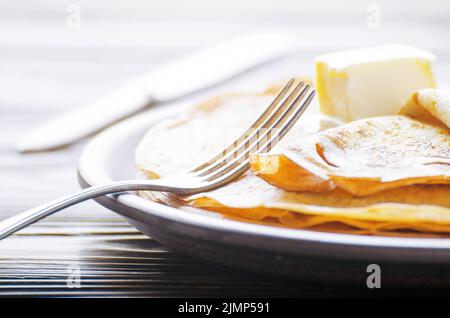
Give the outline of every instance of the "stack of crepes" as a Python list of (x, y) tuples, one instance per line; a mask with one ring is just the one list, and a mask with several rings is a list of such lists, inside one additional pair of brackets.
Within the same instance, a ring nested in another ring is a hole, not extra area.
[[(426, 99), (434, 90), (424, 90), (415, 93), (399, 115), (368, 118), (345, 124), (318, 111), (318, 106), (313, 103), (288, 134), (270, 153), (253, 156), (251, 160), (251, 170), (235, 181), (216, 190), (187, 197), (177, 197), (145, 192), (140, 194), (170, 205), (187, 206), (218, 212), (226, 217), (252, 222), (298, 228), (345, 233), (386, 235), (450, 235), (450, 103)], [(136, 150), (136, 160), (140, 171), (148, 178), (164, 177), (192, 168), (213, 156), (246, 129), (271, 101), (278, 87), (272, 87), (264, 92), (256, 94), (240, 94), (219, 96), (199, 105), (187, 113), (161, 123), (150, 130), (143, 139)]]

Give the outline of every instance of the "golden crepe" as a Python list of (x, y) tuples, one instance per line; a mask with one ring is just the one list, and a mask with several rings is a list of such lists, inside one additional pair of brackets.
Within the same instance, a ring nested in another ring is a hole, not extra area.
[[(450, 232), (450, 187), (446, 185), (413, 185), (381, 192), (363, 197), (355, 197), (349, 192), (324, 183), (312, 173), (304, 174), (310, 188), (305, 192), (290, 192), (277, 188), (248, 172), (237, 180), (216, 190), (191, 196), (175, 198), (158, 193), (141, 192), (141, 195), (179, 207), (188, 206), (219, 212), (227, 217), (250, 222), (299, 228), (361, 234), (382, 234), (399, 235), (400, 231), (411, 230), (430, 233), (434, 232), (445, 233)], [(136, 160), (138, 168), (147, 177), (153, 178), (164, 177), (194, 167), (218, 152), (250, 125), (267, 106), (273, 97), (274, 89), (258, 94), (229, 95), (217, 97), (202, 104), (189, 113), (162, 123), (150, 130), (136, 149)], [(274, 154), (284, 153), (288, 145), (299, 140), (308, 140), (322, 130), (324, 135), (329, 129), (333, 130), (340, 122), (317, 112), (317, 105), (312, 105), (288, 134), (273, 150)], [(291, 170), (285, 170), (287, 176)], [(316, 187), (320, 191), (313, 192)]]
[(412, 94), (408, 102), (401, 108), (399, 113), (419, 120), (437, 126), (450, 128), (450, 91), (437, 89), (421, 89), (412, 93)]
[(341, 187), (355, 196), (363, 196), (412, 184), (450, 184), (450, 131), (446, 128), (437, 127), (403, 116), (383, 116), (358, 120), (295, 142), (278, 154), (262, 154), (254, 157), (251, 164), (254, 173), (277, 187), (292, 191), (305, 191), (322, 192)]
[(276, 218), (281, 224), (303, 228), (325, 223), (332, 223), (339, 222), (363, 230), (374, 233), (381, 230), (412, 229), (420, 231), (441, 232), (450, 232), (450, 186), (410, 186), (383, 192), (357, 199), (345, 191), (338, 189), (326, 194), (309, 192), (288, 192), (274, 187), (248, 173), (238, 180), (223, 187), (207, 193), (195, 195), (185, 199), (194, 206), (259, 221), (269, 218)]
[[(167, 176), (193, 168), (209, 159), (227, 146), (252, 124), (259, 115), (263, 112), (273, 99), (279, 88), (278, 86), (271, 86), (261, 93), (235, 94), (228, 94), (212, 98), (194, 107), (190, 111), (175, 118), (164, 121), (149, 130), (140, 142), (135, 152), (135, 159), (138, 169), (148, 177), (153, 178)], [(331, 117), (318, 114), (318, 105), (313, 101), (308, 109), (302, 117), (302, 121), (295, 126), (283, 139), (279, 144), (285, 144), (298, 138), (303, 134), (338, 126), (341, 122)]]

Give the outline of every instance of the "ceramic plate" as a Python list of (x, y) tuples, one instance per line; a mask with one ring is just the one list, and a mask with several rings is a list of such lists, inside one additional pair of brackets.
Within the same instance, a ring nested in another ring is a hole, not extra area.
[[(221, 218), (213, 213), (195, 213), (173, 208), (149, 201), (133, 193), (124, 193), (98, 198), (97, 202), (123, 216), (140, 231), (169, 247), (216, 263), (248, 271), (273, 275), (299, 278), (305, 280), (365, 284), (367, 276), (367, 266), (374, 263), (380, 265), (386, 284), (444, 284), (450, 280), (449, 276), (443, 269), (450, 264), (450, 239), (383, 237), (327, 233), (252, 224)], [(151, 126), (184, 110), (188, 104), (177, 104), (170, 106), (164, 105), (131, 118), (107, 129), (94, 138), (86, 147), (80, 158), (78, 171), (80, 183), (83, 187), (127, 179), (134, 179), (137, 173), (134, 163), (134, 150), (140, 139)]]

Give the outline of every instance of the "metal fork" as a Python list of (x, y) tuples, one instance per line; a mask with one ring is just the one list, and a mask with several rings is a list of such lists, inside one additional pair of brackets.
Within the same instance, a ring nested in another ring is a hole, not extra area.
[(168, 177), (151, 180), (138, 180), (120, 181), (104, 185), (93, 186), (76, 193), (25, 211), (0, 222), (0, 240), (25, 227), (60, 210), (86, 200), (112, 193), (143, 190), (168, 192), (173, 194), (184, 195), (199, 193), (215, 189), (234, 180), (249, 168), (249, 158), (251, 154), (269, 151), (289, 130), (303, 113), (312, 100), (315, 92), (310, 86), (300, 82), (294, 86), (295, 81), (292, 77), (280, 91), (266, 110), (244, 133), (212, 159), (189, 171)]

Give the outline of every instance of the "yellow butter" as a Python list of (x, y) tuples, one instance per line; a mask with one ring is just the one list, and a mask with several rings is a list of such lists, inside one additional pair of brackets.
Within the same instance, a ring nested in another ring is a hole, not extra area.
[(346, 121), (351, 121), (369, 117), (397, 114), (400, 109), (406, 102), (413, 91), (423, 88), (432, 88), (436, 87), (433, 71), (433, 65), (435, 61), (434, 55), (426, 51), (412, 47), (397, 45), (389, 45), (350, 51), (337, 52), (321, 56), (316, 59), (316, 82), (321, 111), (326, 114), (334, 116)]

